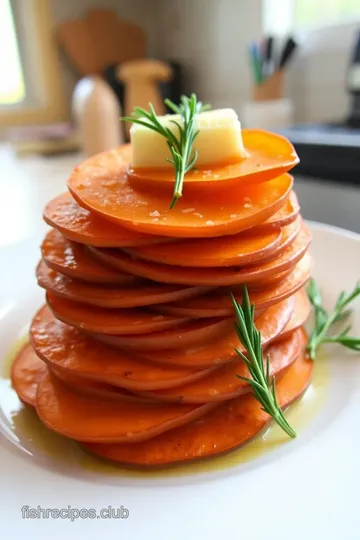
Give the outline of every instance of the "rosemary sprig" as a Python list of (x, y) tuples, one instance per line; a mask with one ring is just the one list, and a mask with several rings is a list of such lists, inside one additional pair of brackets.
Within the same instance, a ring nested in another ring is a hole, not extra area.
[(243, 377), (238, 375), (239, 378), (250, 384), (255, 398), (259, 401), (264, 411), (271, 416), (280, 427), (292, 438), (296, 438), (296, 433), (287, 421), (277, 400), (275, 382), (275, 378), (270, 376), (270, 363), (268, 355), (264, 363), (262, 344), (261, 346), (261, 333), (256, 327), (254, 320), (255, 306), (250, 304), (250, 301), (246, 285), (243, 286), (243, 296), (241, 305), (236, 301), (235, 297), (231, 295), (236, 317), (235, 328), (240, 341), (245, 349), (247, 356), (238, 349), (234, 349), (246, 364), (251, 377)]
[(180, 104), (177, 105), (167, 98), (164, 103), (175, 113), (181, 116), (181, 121), (171, 120), (177, 129), (175, 133), (167, 127), (161, 124), (155, 111), (153, 105), (149, 102), (149, 112), (140, 107), (135, 107), (130, 117), (123, 117), (121, 120), (135, 123), (146, 127), (160, 134), (165, 138), (172, 157), (166, 159), (174, 166), (175, 172), (175, 181), (173, 197), (170, 208), (174, 207), (177, 201), (182, 195), (184, 179), (185, 174), (193, 167), (197, 160), (198, 154), (193, 148), (194, 142), (200, 131), (195, 129), (195, 117), (202, 112), (211, 108), (210, 105), (205, 105), (200, 101), (198, 101), (196, 94), (191, 94), (190, 98), (182, 95)]
[(331, 335), (331, 331), (335, 323), (346, 318), (350, 315), (351, 311), (348, 307), (354, 299), (360, 295), (360, 281), (348, 295), (343, 290), (339, 295), (334, 308), (330, 315), (323, 306), (321, 292), (313, 278), (310, 282), (307, 290), (309, 299), (314, 308), (315, 320), (315, 327), (311, 333), (307, 349), (308, 348), (310, 358), (314, 361), (319, 346), (324, 343), (337, 343), (353, 350), (360, 351), (360, 337), (349, 336), (351, 325), (347, 326), (344, 331), (335, 335)]

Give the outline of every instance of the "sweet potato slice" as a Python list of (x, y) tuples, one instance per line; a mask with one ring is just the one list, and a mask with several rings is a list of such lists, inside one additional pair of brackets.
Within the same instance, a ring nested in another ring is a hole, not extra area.
[[(26, 343), (15, 359), (12, 365), (11, 375), (12, 385), (21, 400), (25, 403), (34, 407), (36, 406), (36, 395), (38, 384), (43, 377), (48, 371), (48, 364), (38, 357), (30, 343)], [(133, 394), (125, 390), (108, 384), (95, 381), (70, 374), (55, 368), (51, 368), (51, 372), (65, 384), (78, 392), (103, 398), (137, 402), (145, 402), (154, 401), (149, 398)]]
[(198, 295), (207, 290), (203, 288), (177, 285), (165, 285), (143, 281), (137, 285), (124, 287), (114, 287), (91, 284), (75, 280), (53, 270), (48, 268), (44, 262), (41, 260), (36, 269), (36, 276), (39, 285), (45, 289), (50, 291), (56, 295), (71, 300), (95, 306), (111, 308), (123, 308), (140, 307), (165, 302), (170, 302), (188, 298)]
[(300, 212), (300, 208), (296, 194), (294, 191), (291, 191), (290, 196), (281, 208), (272, 216), (262, 224), (257, 226), (258, 229), (263, 229), (264, 231), (268, 231), (270, 227), (282, 227), (286, 226), (295, 221), (298, 216)]
[(216, 318), (218, 319), (195, 320), (175, 328), (158, 332), (153, 332), (148, 334), (123, 336), (96, 334), (91, 336), (111, 345), (117, 347), (139, 351), (139, 355), (144, 351), (152, 351), (150, 350), (196, 347), (201, 346), (214, 341), (230, 331), (233, 327), (233, 318)]
[(28, 405), (35, 407), (37, 386), (39, 382), (43, 377), (47, 370), (47, 366), (35, 353), (30, 343), (26, 343), (21, 349), (17, 355), (11, 367), (11, 379), (12, 385), (22, 402)]
[(309, 246), (311, 239), (311, 234), (304, 224), (293, 243), (289, 246), (278, 256), (268, 261), (263, 261), (258, 264), (239, 268), (234, 267), (224, 268), (196, 268), (172, 266), (133, 258), (119, 250), (109, 249), (89, 248), (101, 261), (125, 272), (165, 283), (176, 283), (206, 286), (234, 285), (253, 282), (265, 284), (267, 278), (294, 267), (304, 255)]
[[(207, 414), (200, 421), (195, 421), (141, 443), (136, 443), (132, 445), (118, 444), (84, 444), (86, 449), (103, 458), (123, 464), (141, 467), (156, 467), (188, 462), (197, 459), (213, 457), (237, 448), (249, 441), (268, 425), (271, 419), (262, 409), (260, 404), (252, 395), (248, 394), (225, 403)], [(291, 366), (276, 385), (276, 390), (279, 404), (284, 408), (301, 396), (310, 384), (313, 364), (305, 355), (301, 355)]]
[(303, 326), (308, 318), (311, 312), (311, 305), (306, 291), (303, 289), (294, 294), (294, 308), (293, 313), (290, 319), (282, 331), (279, 337), (284, 338)]
[[(250, 282), (247, 286), (248, 291), (258, 291), (266, 289), (280, 283), (287, 277), (292, 273), (293, 269), (291, 268), (281, 272), (273, 275), (266, 278), (266, 281), (262, 282)], [(240, 286), (223, 286), (225, 287), (217, 288), (223, 291), (228, 290), (232, 291), (240, 288)]]
[(240, 232), (263, 222), (280, 209), (289, 197), (293, 182), (289, 175), (283, 175), (261, 185), (241, 186), (226, 190), (217, 190), (216, 194), (203, 191), (193, 196), (189, 194), (181, 199), (174, 208), (170, 209), (173, 187), (173, 183), (165, 188), (158, 189), (149, 181), (146, 189), (138, 189), (132, 185), (126, 172), (126, 165), (116, 149), (90, 158), (74, 169), (68, 183), (69, 190), (80, 205), (102, 217), (133, 230), (151, 234), (174, 237), (211, 237)]
[[(202, 346), (185, 348), (173, 350), (146, 350), (139, 352), (142, 358), (174, 366), (186, 366), (199, 369), (211, 366), (225, 364), (237, 358), (235, 347), (239, 347), (239, 341), (236, 332), (232, 326), (227, 332), (217, 339)], [(257, 319), (256, 324), (262, 335), (263, 344), (267, 344), (276, 338), (284, 328), (292, 315), (294, 303), (292, 297), (271, 307), (260, 315)]]
[(84, 378), (103, 382), (131, 390), (151, 390), (171, 387), (195, 380), (212, 372), (217, 366), (203, 369), (174, 367), (170, 366), (166, 367), (147, 361), (137, 359), (126, 353), (95, 340), (81, 333), (76, 329), (63, 323), (55, 318), (47, 307), (43, 307), (35, 316), (31, 324), (30, 335), (32, 344), (37, 355), (53, 368), (61, 370), (67, 374), (80, 376)]
[(196, 267), (223, 267), (249, 264), (257, 262), (273, 254), (280, 243), (281, 235), (281, 229), (274, 229), (266, 233), (256, 233), (256, 228), (235, 235), (213, 238), (185, 240), (169, 244), (163, 244), (163, 249), (132, 248), (125, 251), (134, 257), (156, 262), (177, 266)]
[(119, 284), (138, 282), (139, 280), (130, 275), (114, 269), (106, 267), (98, 262), (87, 248), (81, 245), (68, 241), (58, 230), (51, 230), (47, 234), (41, 246), (41, 250), (42, 256), (48, 267), (69, 277), (94, 283)]
[[(153, 307), (162, 313), (166, 313), (200, 318), (230, 316), (234, 313), (230, 298), (230, 292), (233, 292), (237, 300), (241, 303), (242, 293), (242, 287), (232, 287), (220, 288), (207, 294), (193, 298), (191, 301), (183, 301)], [(306, 284), (310, 277), (312, 268), (312, 260), (309, 254), (305, 255), (290, 273), (276, 284), (269, 287), (264, 287), (254, 290), (249, 287), (251, 303), (255, 303), (258, 309), (265, 309), (293, 295)]]
[(74, 242), (101, 247), (124, 247), (135, 246), (163, 240), (163, 239), (136, 232), (114, 224), (79, 206), (69, 193), (64, 193), (51, 200), (46, 206), (43, 213), (43, 217), (46, 223), (58, 230), (68, 239)]
[(127, 390), (105, 383), (74, 375), (59, 369), (47, 366), (48, 368), (57, 379), (60, 379), (63, 384), (73, 390), (74, 392), (97, 397), (103, 399), (107, 399), (132, 402), (137, 403), (141, 402), (142, 403), (154, 402), (154, 400), (144, 396), (136, 395)]
[[(191, 191), (195, 187), (205, 190), (218, 189), (224, 186), (232, 188), (250, 183), (265, 182), (280, 175), (294, 167), (299, 161), (293, 146), (286, 138), (276, 134), (260, 130), (244, 129), (242, 133), (243, 140), (247, 155), (244, 159), (231, 163), (221, 164), (210, 167), (197, 167), (188, 172), (185, 178), (185, 190)], [(174, 172), (170, 166), (159, 169), (139, 168), (133, 169), (130, 164), (129, 176), (140, 183), (149, 182), (155, 190), (158, 184), (169, 184), (173, 187), (174, 179)], [(121, 152), (126, 161), (131, 157), (130, 151), (127, 147), (125, 151)]]
[[(222, 367), (212, 374), (200, 380), (186, 385), (182, 385), (175, 388), (149, 392), (145, 392), (143, 395), (167, 402), (196, 403), (205, 403), (215, 401), (223, 401), (234, 398), (251, 391), (250, 385), (236, 376), (249, 377), (249, 373), (244, 361), (240, 360), (230, 363)], [(287, 337), (276, 343), (270, 345), (266, 351), (266, 356), (269, 355), (270, 359), (270, 375), (279, 377), (282, 373), (299, 355), (301, 351), (302, 342), (301, 337), (301, 329), (294, 332)]]
[(273, 229), (268, 232), (258, 231), (256, 227), (247, 231), (234, 235), (212, 238), (183, 240), (178, 242), (134, 248), (123, 250), (134, 257), (168, 265), (186, 267), (211, 268), (257, 264), (264, 259), (275, 257), (293, 241), (300, 230), (301, 222), (300, 218), (283, 229)]
[(64, 436), (78, 441), (111, 442), (116, 442), (128, 443), (142, 441), (201, 417), (212, 408), (213, 404), (207, 404), (199, 406), (171, 404), (163, 404), (137, 403), (114, 401), (84, 395), (71, 390), (49, 372), (39, 382), (36, 397), (36, 409), (40, 419), (48, 428)]
[(107, 334), (141, 334), (175, 327), (183, 323), (187, 322), (187, 318), (169, 315), (160, 315), (152, 312), (139, 309), (111, 309), (83, 304), (55, 296), (53, 293), (47, 292), (46, 296), (47, 304), (57, 318), (67, 324), (85, 331)]
[(126, 163), (130, 165), (132, 162), (133, 156), (133, 152), (131, 143), (125, 143), (118, 147), (118, 152), (121, 157)]

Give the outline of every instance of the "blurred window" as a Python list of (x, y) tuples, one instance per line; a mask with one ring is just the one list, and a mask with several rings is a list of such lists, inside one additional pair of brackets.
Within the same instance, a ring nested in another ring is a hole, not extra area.
[(334, 24), (345, 23), (354, 20), (360, 20), (360, 0), (263, 0), (263, 25), (265, 33), (285, 34), (297, 30), (301, 31)]
[(51, 14), (51, 8), (52, 0), (0, 0), (0, 131), (5, 127), (20, 125), (38, 124), (62, 121), (67, 118), (67, 107), (62, 85), (61, 73)]
[(337, 24), (343, 22), (360, 18), (360, 0), (295, 0), (295, 26), (302, 29), (316, 26), (320, 26), (333, 23)]
[(10, 0), (0, 0), (0, 63), (2, 71), (0, 79), (0, 106), (12, 105), (20, 103), (25, 99), (25, 86), (22, 66), (20, 59), (19, 48), (17, 34), (10, 2)]

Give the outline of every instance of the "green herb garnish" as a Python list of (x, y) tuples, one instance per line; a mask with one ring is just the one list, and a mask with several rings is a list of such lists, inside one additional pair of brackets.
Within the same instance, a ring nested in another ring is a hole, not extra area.
[(264, 411), (271, 416), (280, 427), (292, 438), (296, 438), (296, 433), (287, 421), (277, 400), (275, 382), (275, 377), (270, 378), (270, 360), (268, 355), (264, 363), (263, 350), (261, 343), (261, 333), (256, 327), (254, 320), (255, 306), (250, 304), (250, 301), (247, 288), (244, 284), (243, 291), (242, 304), (237, 303), (235, 297), (231, 295), (236, 317), (235, 328), (240, 341), (247, 353), (246, 357), (239, 349), (235, 349), (237, 353), (246, 364), (251, 377), (243, 377), (238, 375), (239, 378), (245, 381), (251, 386), (254, 396), (260, 403)]
[(329, 314), (323, 306), (321, 292), (313, 278), (310, 282), (307, 290), (309, 299), (314, 308), (315, 320), (315, 328), (311, 333), (309, 342), (307, 348), (311, 359), (314, 360), (319, 346), (324, 343), (337, 343), (353, 350), (360, 351), (360, 337), (349, 336), (351, 325), (347, 326), (344, 331), (338, 334), (332, 335), (331, 331), (335, 323), (343, 319), (347, 318), (350, 314), (349, 306), (353, 300), (360, 295), (360, 281), (348, 295), (343, 290), (338, 297), (333, 311)]
[(177, 201), (182, 195), (184, 179), (185, 174), (193, 167), (197, 160), (198, 154), (193, 148), (194, 142), (200, 131), (195, 129), (195, 117), (202, 112), (211, 108), (210, 105), (205, 105), (200, 101), (198, 101), (195, 93), (189, 97), (185, 96), (181, 96), (181, 103), (177, 105), (167, 98), (164, 102), (173, 112), (181, 116), (182, 122), (171, 120), (177, 129), (177, 133), (173, 133), (170, 129), (161, 124), (155, 111), (153, 105), (149, 102), (149, 112), (140, 107), (135, 107), (130, 117), (123, 117), (122, 121), (132, 122), (146, 127), (160, 134), (165, 138), (172, 157), (166, 159), (174, 166), (175, 172), (175, 181), (173, 197), (170, 208), (174, 207)]

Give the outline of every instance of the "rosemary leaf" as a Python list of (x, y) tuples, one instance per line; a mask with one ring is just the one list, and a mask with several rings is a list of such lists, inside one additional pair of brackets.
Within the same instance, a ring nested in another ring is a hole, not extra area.
[(348, 317), (351, 313), (351, 309), (346, 309), (360, 294), (360, 281), (348, 295), (344, 290), (339, 294), (333, 310), (330, 314), (323, 308), (321, 293), (315, 281), (311, 280), (307, 290), (309, 299), (315, 311), (315, 326), (311, 333), (308, 348), (310, 358), (314, 361), (319, 346), (324, 343), (337, 343), (345, 347), (356, 351), (360, 351), (360, 337), (356, 337), (348, 335), (351, 330), (351, 325), (337, 335), (331, 335), (334, 324)]
[(251, 386), (254, 397), (258, 400), (261, 405), (263, 410), (272, 417), (279, 426), (292, 438), (296, 437), (296, 433), (293, 428), (289, 425), (277, 400), (275, 382), (275, 378), (270, 376), (270, 365), (269, 356), (264, 363), (262, 344), (261, 346), (261, 333), (256, 327), (254, 320), (255, 306), (250, 304), (250, 300), (246, 286), (244, 284), (243, 291), (242, 304), (238, 303), (232, 294), (231, 297), (236, 317), (235, 328), (240, 341), (246, 351), (246, 355), (238, 349), (234, 349), (240, 357), (246, 364), (249, 371), (250, 377), (243, 377), (238, 375), (238, 378), (245, 381)]

